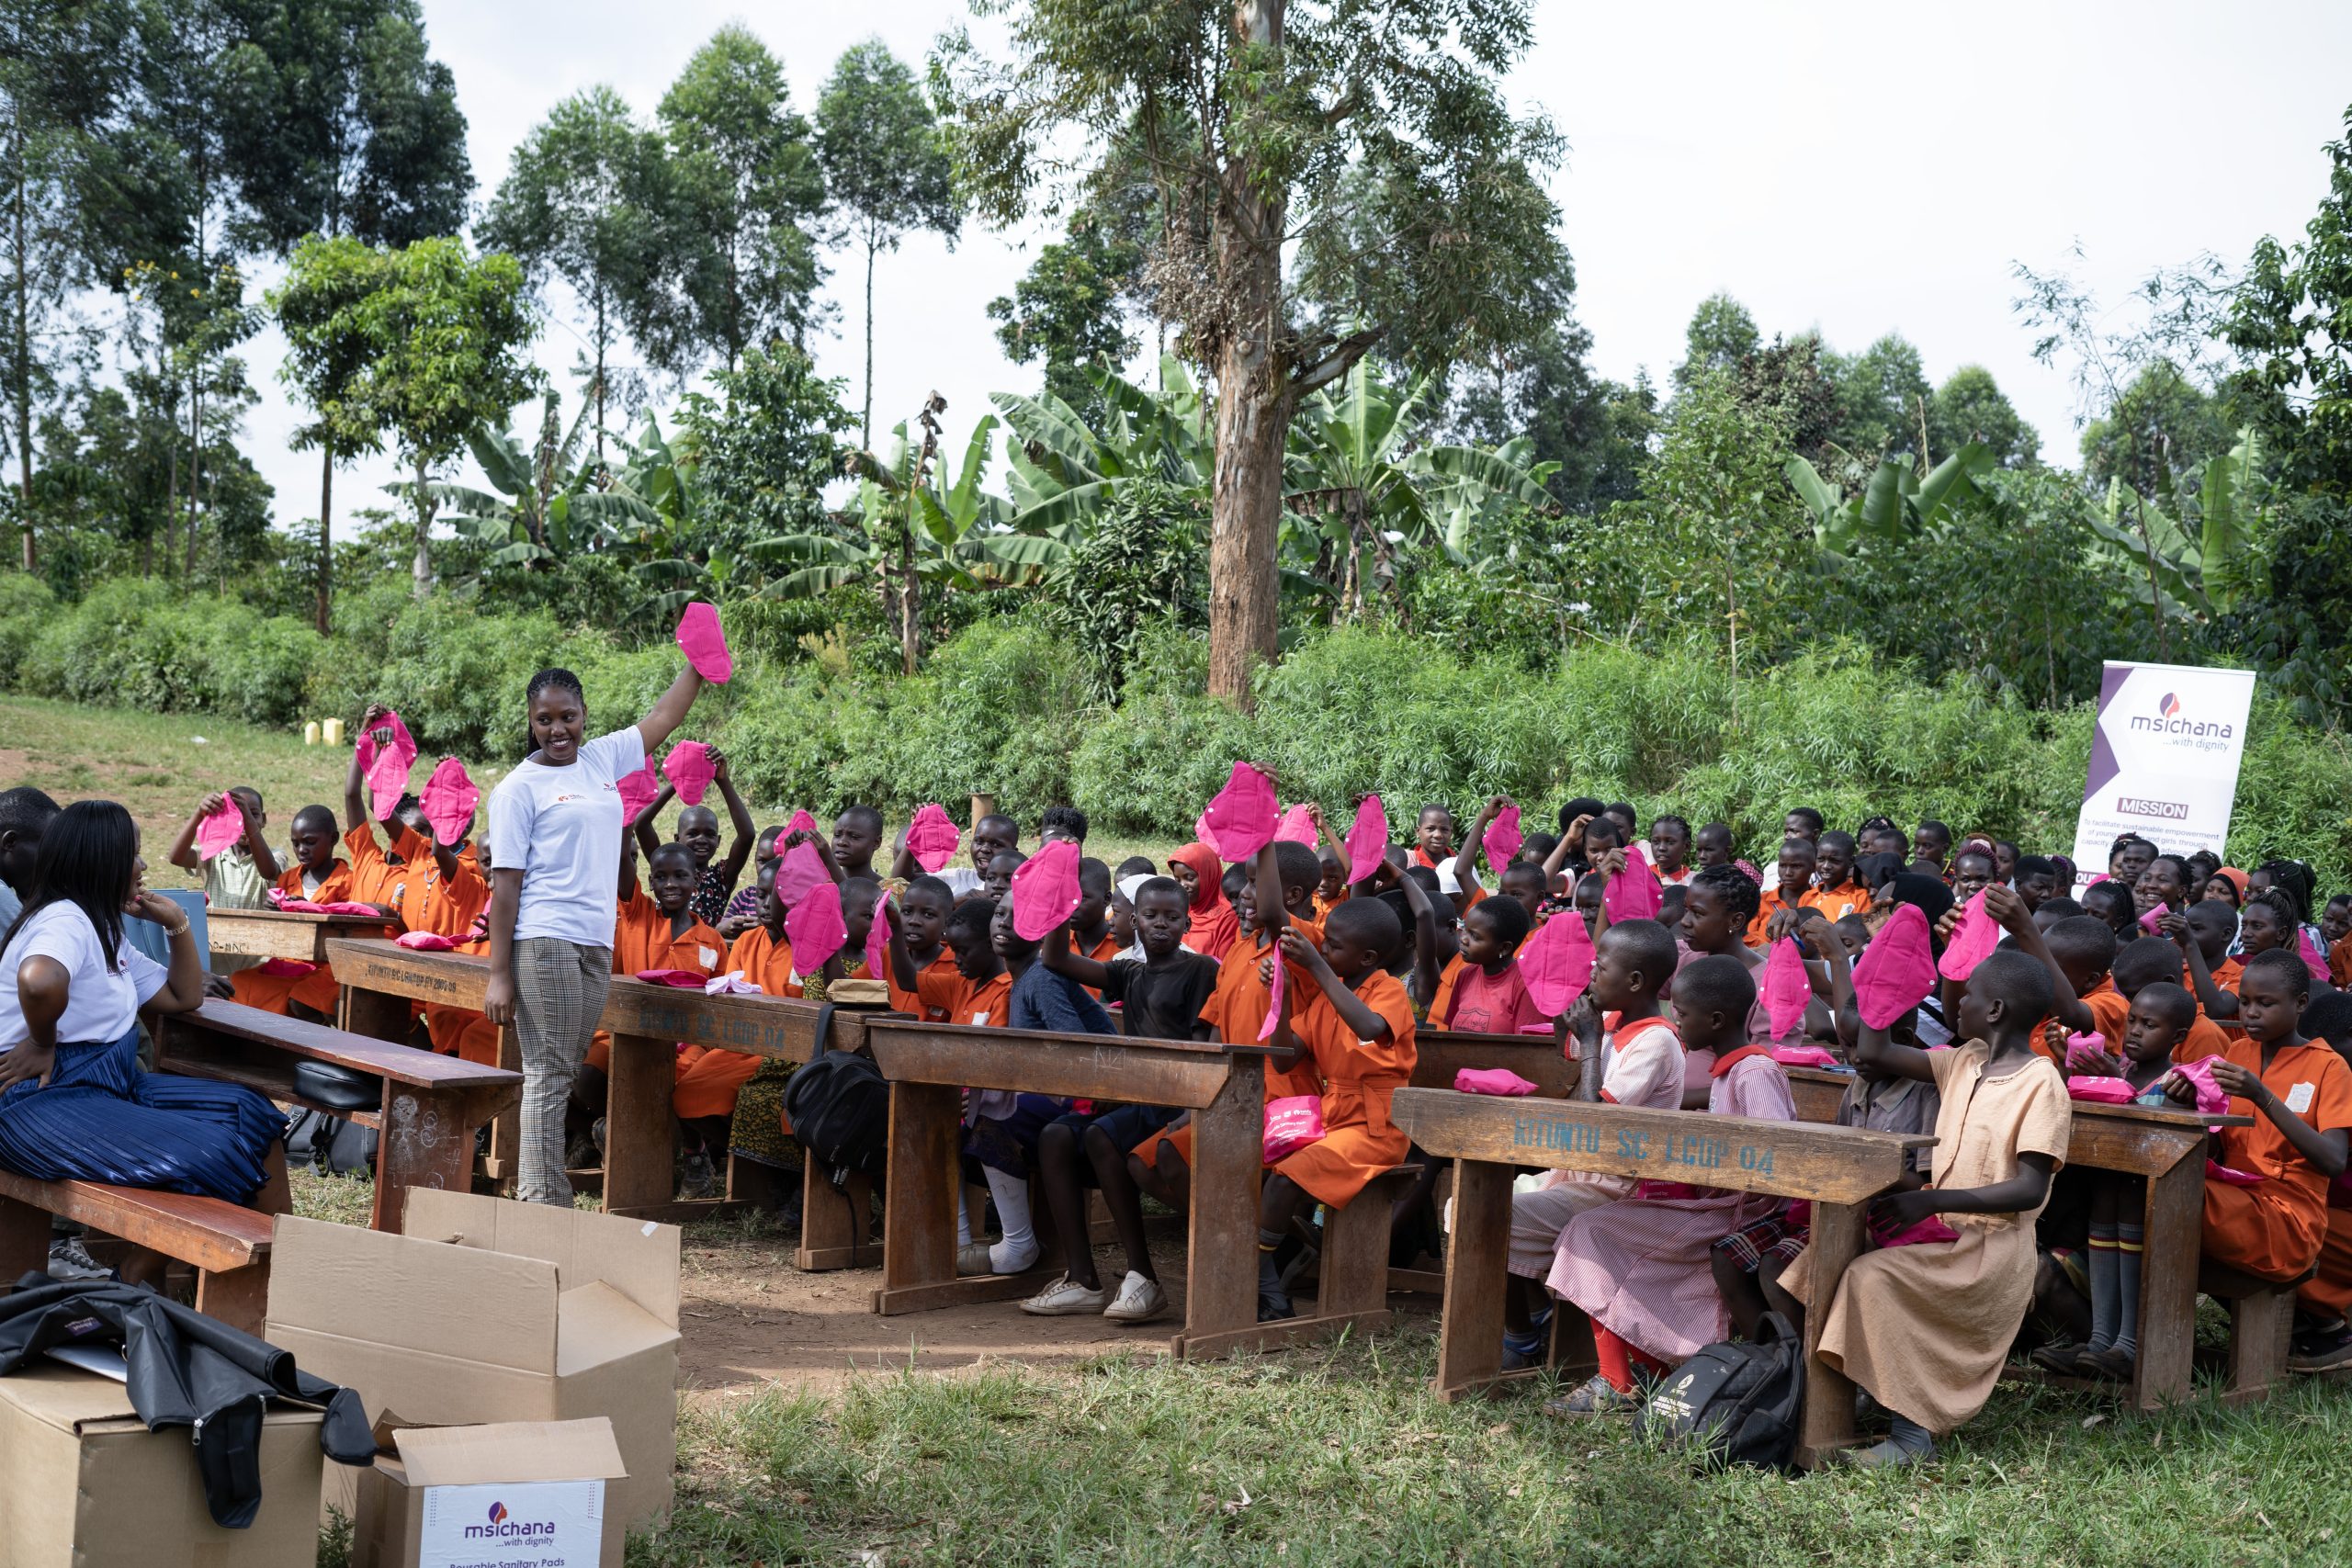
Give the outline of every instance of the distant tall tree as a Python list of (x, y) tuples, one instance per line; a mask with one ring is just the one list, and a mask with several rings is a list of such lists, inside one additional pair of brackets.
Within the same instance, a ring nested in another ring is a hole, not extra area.
[(312, 238), (297, 246), (285, 281), (266, 297), (289, 346), (278, 378), (314, 417), (296, 431), (292, 443), (297, 449), (321, 449), (323, 468), (316, 592), (316, 627), (322, 637), (331, 631), (332, 586), (331, 502), (334, 466), (381, 447), (380, 428), (356, 401), (356, 385), (374, 355), (374, 343), (363, 313), (365, 301), (383, 282), (388, 265), (385, 253), (349, 237)]
[(1973, 441), (1986, 446), (2004, 468), (2025, 468), (2037, 460), (2041, 438), (2033, 426), (2019, 416), (1987, 368), (1972, 365), (1960, 367), (1934, 392), (1928, 408), (1930, 452), (1923, 455), (1931, 463), (1942, 460)]
[(2192, 380), (2168, 359), (2155, 359), (2147, 364), (2109, 400), (2104, 411), (2083, 428), (2079, 443), (2086, 477), (2103, 490), (2112, 479), (2120, 479), (2143, 496), (2156, 493), (2169, 469), (2183, 468), (2229, 451), (2236, 433), (2223, 412), (2222, 401)]
[(672, 178), (662, 136), (638, 124), (625, 101), (609, 86), (598, 85), (560, 102), (517, 149), (509, 173), (485, 215), (478, 235), (486, 249), (512, 253), (536, 288), (551, 273), (564, 278), (587, 308), (595, 447), (602, 462), (608, 398), (616, 389), (607, 359), (626, 326), (634, 333), (644, 323), (662, 267), (671, 218)]
[(1837, 389), (1838, 414), (1831, 439), (1867, 464), (1891, 450), (1917, 453), (1922, 444), (1926, 400), (1930, 391), (1918, 350), (1898, 333), (1887, 333), (1852, 358), (1826, 353), (1824, 361)]
[(722, 368), (736, 365), (745, 350), (788, 337), (797, 346), (820, 310), (814, 294), (823, 276), (810, 228), (823, 209), (823, 181), (805, 118), (792, 109), (783, 67), (753, 34), (738, 25), (722, 28), (687, 63), (658, 107), (676, 179), (678, 224), (669, 246), (670, 285), (650, 309), (639, 343), (651, 362), (681, 378), (717, 360)]
[(1656, 394), (1645, 379), (1631, 388), (1594, 375), (1588, 363), (1591, 334), (1571, 319), (1562, 319), (1513, 355), (1472, 368), (1457, 398), (1453, 423), (1462, 440), (1494, 446), (1522, 434), (1532, 440), (1529, 462), (1560, 464), (1546, 488), (1564, 509), (1584, 511), (1636, 496), (1658, 417)]
[(2251, 416), (2258, 420), (2284, 460), (2283, 478), (2297, 488), (2340, 502), (2352, 498), (2352, 107), (2346, 107), (2342, 139), (2325, 145), (2329, 183), (2301, 239), (2286, 245), (2267, 235), (2257, 244), (2224, 322), (2227, 341), (2250, 362), (2241, 382)]
[(820, 96), (817, 109), (817, 148), (828, 194), (848, 238), (865, 252), (865, 374), (861, 415), (861, 446), (870, 447), (873, 371), (873, 297), (876, 256), (883, 249), (896, 250), (904, 234), (920, 229), (936, 231), (954, 243), (963, 216), (954, 188), (952, 164), (931, 105), (911, 73), (877, 38), (854, 45), (843, 53)]
[[(1003, 225), (1052, 203), (1045, 171), (1078, 148), (1093, 159), (1124, 148), (1148, 167), (1162, 197), (1163, 247), (1155, 263), (1157, 308), (1182, 330), (1183, 352), (1211, 369), (1216, 382), (1209, 671), (1211, 693), (1246, 704), (1256, 666), (1275, 657), (1279, 588), (1276, 558), (1286, 434), (1298, 399), (1340, 378), (1391, 331), (1413, 345), (1441, 339), (1457, 361), (1532, 336), (1563, 252), (1545, 178), (1563, 145), (1547, 122), (1513, 117), (1499, 84), (1532, 36), (1526, 0), (1238, 0), (1103, 8), (1091, 0), (1010, 0), (990, 9), (1011, 39), (1012, 62), (989, 62), (965, 34), (944, 40), (938, 68), (954, 97), (958, 159), (988, 219)], [(1303, 321), (1285, 296), (1285, 251), (1295, 244), (1305, 264), (1339, 271), (1334, 248), (1374, 247), (1385, 258), (1353, 325)]]
[(1700, 302), (1686, 330), (1686, 354), (1671, 374), (1672, 386), (1679, 393), (1710, 372), (1729, 371), (1762, 345), (1761, 334), (1750, 311), (1727, 293), (1719, 292)]
[(1082, 207), (1073, 215), (1066, 239), (1044, 245), (1010, 296), (995, 298), (986, 308), (1007, 355), (1019, 364), (1043, 360), (1046, 390), (1085, 414), (1091, 414), (1096, 395), (1082, 368), (1099, 361), (1121, 366), (1141, 347), (1138, 338), (1127, 330), (1124, 299), (1138, 283), (1146, 259), (1142, 247), (1104, 221), (1093, 207)]

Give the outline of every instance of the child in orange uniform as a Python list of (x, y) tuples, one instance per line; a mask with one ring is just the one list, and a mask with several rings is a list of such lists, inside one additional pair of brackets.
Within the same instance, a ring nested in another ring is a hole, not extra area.
[[(2352, 1325), (2346, 1325), (2346, 1312), (2352, 1309), (2352, 1180), (2340, 1175), (2328, 1185), (2327, 1229), (2314, 1277), (2301, 1288), (2298, 1297), (2298, 1317), (2288, 1362), (2290, 1371), (2307, 1373), (2329, 1371), (2352, 1363)], [(2312, 998), (2298, 1026), (2308, 1039), (2325, 1042), (2342, 1057), (2352, 1063), (2352, 994), (2340, 989)]]
[[(900, 934), (916, 976), (943, 965), (952, 974), (956, 962), (942, 939), (956, 905), (955, 895), (945, 881), (933, 875), (917, 874), (892, 904), (893, 929)], [(929, 1022), (945, 1021), (949, 1015), (948, 998), (926, 1001), (914, 987), (900, 985), (894, 966), (885, 976), (892, 1009)]]
[[(352, 869), (334, 855), (338, 837), (334, 815), (328, 807), (315, 805), (303, 807), (294, 818), (289, 835), (295, 863), (282, 871), (275, 889), (284, 897), (323, 904), (352, 900)], [(235, 1001), (282, 1014), (331, 1022), (336, 1015), (339, 988), (329, 964), (308, 965), (289, 961), (275, 961), (263, 966), (238, 971), (231, 979)]]
[(1260, 1321), (1295, 1317), (1272, 1258), (1295, 1222), (1319, 1201), (1335, 1211), (1345, 1208), (1371, 1180), (1405, 1159), (1410, 1141), (1388, 1118), (1393, 1093), (1408, 1080), (1416, 1057), (1413, 1009), (1402, 985), (1382, 968), (1382, 958), (1402, 941), (1401, 924), (1385, 904), (1376, 899), (1352, 899), (1333, 910), (1319, 947), (1294, 930), (1281, 938), (1282, 956), (1301, 965), (1317, 985), (1313, 994), (1294, 1001), (1287, 986), (1272, 1041), (1283, 1066), (1311, 1055), (1322, 1078), (1325, 1136), (1277, 1163), (1261, 1190)]

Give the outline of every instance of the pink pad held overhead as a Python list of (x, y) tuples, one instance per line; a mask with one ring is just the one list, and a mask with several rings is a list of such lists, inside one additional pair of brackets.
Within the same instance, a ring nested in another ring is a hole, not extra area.
[(1270, 1003), (1257, 1037), (1261, 1044), (1271, 1040), (1278, 1029), (1285, 997), (1287, 964), (1277, 951), (1273, 963), (1269, 988)]
[(863, 953), (868, 978), (887, 978), (890, 973), (888, 965), (888, 918), (885, 908), (888, 897), (885, 895), (876, 902), (864, 945)]
[(1939, 964), (1938, 972), (1946, 978), (1964, 982), (1996, 948), (2002, 935), (1998, 923), (1984, 908), (1985, 893), (1981, 889), (1964, 905), (1962, 918)]
[(1264, 1107), (1262, 1163), (1270, 1168), (1291, 1155), (1325, 1138), (1326, 1131), (1319, 1096), (1295, 1096), (1269, 1100)]
[(1771, 1040), (1788, 1039), (1802, 1029), (1807, 1005), (1813, 994), (1810, 977), (1793, 938), (1785, 937), (1773, 943), (1761, 979), (1762, 998), (1767, 1006)]
[(433, 952), (452, 951), (458, 943), (448, 937), (426, 931), (413, 931), (404, 932), (395, 939), (396, 944), (411, 950)]
[(847, 935), (838, 887), (829, 880), (821, 880), (790, 909), (786, 921), (787, 938), (792, 948), (794, 967), (804, 976), (814, 975), (844, 946)]
[(697, 601), (688, 604), (676, 629), (676, 640), (693, 666), (707, 681), (724, 684), (731, 679), (733, 664), (718, 612), (708, 604)]
[(1458, 1092), (1492, 1096), (1517, 1097), (1532, 1094), (1538, 1086), (1506, 1069), (1464, 1069), (1457, 1070), (1453, 1088)]
[(635, 978), (650, 984), (674, 987), (701, 989), (707, 977), (696, 971), (673, 968), (641, 970), (635, 973)]
[(1064, 839), (1047, 843), (1012, 873), (1010, 890), (1012, 906), (1012, 923), (1017, 935), (1025, 941), (1037, 941), (1067, 920), (1082, 898), (1079, 879), (1080, 849), (1076, 843)]
[[(831, 886), (832, 883), (825, 868), (822, 857), (813, 843), (804, 841), (795, 845), (783, 855), (774, 880), (776, 897), (787, 909), (797, 908), (814, 888), (820, 886)], [(802, 974), (813, 973), (813, 966), (801, 966)]]
[(805, 830), (817, 831), (817, 824), (811, 814), (805, 808), (797, 809), (786, 824), (781, 838), (787, 838), (796, 833)]
[(379, 750), (372, 728), (362, 730), (356, 744), (356, 757), (371, 792), (371, 806), (376, 820), (389, 820), (406, 787), (418, 748), (397, 712), (387, 712), (376, 728), (389, 728), (392, 731), (390, 745)]
[(461, 761), (454, 757), (443, 757), (429, 778), (420, 798), (422, 808), (439, 842), (454, 846), (462, 841), (473, 820), (481, 799), (480, 788), (472, 782)]
[(1498, 871), (1512, 861), (1523, 843), (1521, 809), (1516, 804), (1502, 808), (1488, 825), (1483, 837), (1482, 849), (1488, 864)]
[(952, 861), (962, 842), (961, 833), (939, 804), (925, 804), (916, 811), (910, 824), (906, 842), (908, 852), (926, 874), (936, 874)]
[(1833, 1067), (1837, 1066), (1836, 1056), (1824, 1047), (1795, 1045), (1773, 1047), (1769, 1054), (1775, 1062), (1786, 1066)]
[(1902, 904), (1864, 952), (1852, 975), (1857, 1008), (1864, 1023), (1883, 1031), (1928, 995), (1935, 984), (1936, 973), (1925, 914), (1917, 905)]
[(1211, 800), (1198, 822), (1203, 840), (1216, 850), (1221, 859), (1230, 863), (1250, 860), (1273, 837), (1279, 818), (1274, 787), (1267, 775), (1248, 761), (1236, 761), (1225, 787)]
[(1376, 792), (1363, 796), (1344, 843), (1349, 861), (1348, 880), (1351, 886), (1362, 883), (1374, 874), (1384, 860), (1389, 839), (1389, 827), (1382, 799)]
[(1297, 803), (1287, 808), (1282, 815), (1273, 835), (1275, 841), (1294, 841), (1314, 849), (1317, 842), (1317, 832), (1311, 815), (1312, 807), (1307, 803)]
[(1627, 846), (1624, 869), (1608, 880), (1603, 892), (1603, 904), (1612, 924), (1634, 919), (1656, 919), (1662, 908), (1662, 891), (1639, 846)]
[(2131, 1104), (2139, 1094), (2125, 1078), (2111, 1076), (2077, 1074), (2067, 1077), (2066, 1089), (2070, 1099), (2094, 1103), (2119, 1105)]
[(703, 742), (686, 741), (674, 745), (663, 760), (662, 771), (674, 788), (680, 800), (687, 806), (699, 806), (717, 774), (710, 748)]
[(1563, 911), (1542, 925), (1521, 947), (1516, 961), (1531, 998), (1544, 1013), (1555, 1018), (1566, 1012), (1589, 983), (1596, 953), (1583, 918), (1572, 911)]
[(624, 810), (625, 825), (631, 824), (661, 794), (661, 784), (650, 766), (647, 765), (617, 780), (616, 786)]
[(235, 799), (224, 794), (220, 807), (201, 818), (197, 831), (196, 847), (202, 860), (212, 859), (237, 842), (244, 834), (244, 819)]

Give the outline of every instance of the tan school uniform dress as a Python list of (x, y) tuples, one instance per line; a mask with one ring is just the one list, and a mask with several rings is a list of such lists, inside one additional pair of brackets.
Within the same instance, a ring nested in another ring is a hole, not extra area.
[[(1959, 1235), (1958, 1241), (1877, 1249), (1854, 1259), (1828, 1307), (1820, 1346), (1824, 1359), (1870, 1392), (1883, 1405), (1940, 1436), (1973, 1416), (1988, 1397), (2033, 1295), (2037, 1207), (2009, 1214), (1939, 1214)], [(1999, 1078), (1984, 1076), (1989, 1047), (1973, 1041), (1963, 1046), (1928, 1053), (1939, 1095), (1932, 1186), (1951, 1190), (1991, 1186), (2015, 1177), (2022, 1152), (2044, 1153), (2063, 1164), (2071, 1129), (2071, 1108), (2062, 1076), (2041, 1056)], [(1810, 1247), (1783, 1273), (1781, 1284), (1811, 1307)]]

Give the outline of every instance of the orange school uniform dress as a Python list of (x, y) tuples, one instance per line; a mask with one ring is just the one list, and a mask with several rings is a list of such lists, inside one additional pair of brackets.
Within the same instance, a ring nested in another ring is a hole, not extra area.
[[(612, 953), (613, 974), (632, 977), (641, 971), (662, 969), (690, 970), (707, 976), (718, 972), (718, 964), (728, 953), (728, 945), (714, 929), (695, 918), (682, 931), (673, 931), (670, 918), (662, 912), (657, 902), (640, 887), (618, 902)], [(584, 1062), (601, 1071), (609, 1071), (611, 1046), (609, 1031), (597, 1030)]]
[[(237, 1002), (281, 1014), (288, 1014), (289, 1002), (300, 1003), (332, 1021), (338, 1015), (339, 986), (329, 964), (321, 964), (298, 976), (269, 974), (262, 966), (240, 970), (232, 976), (232, 996)], [(274, 888), (285, 897), (320, 903), (356, 901), (351, 867), (339, 859), (315, 890), (305, 890), (300, 865), (290, 866), (278, 877)]]
[[(2104, 1036), (2109, 1054), (2121, 1055), (2125, 1029), (2131, 1004), (2115, 987), (2109, 976), (2078, 998), (2093, 1012), (2095, 1031)], [(2053, 1015), (2047, 1017), (2030, 1037), (2036, 1051), (2058, 1067), (2062, 1073), (2067, 1072), (2068, 1028)]]
[(1795, 901), (1785, 900), (1779, 884), (1775, 883), (1761, 889), (1758, 912), (1752, 919), (1744, 938), (1745, 944), (1750, 947), (1766, 946), (1768, 929), (1772, 917), (1782, 908), (1806, 907), (1810, 904), (1811, 895), (1803, 895)]
[(1865, 914), (1871, 907), (1871, 897), (1868, 890), (1850, 881), (1844, 886), (1835, 888), (1813, 888), (1799, 899), (1800, 906), (1819, 910), (1826, 919), (1834, 922), (1850, 914)]
[[(420, 836), (405, 831), (394, 852), (404, 853), (408, 872), (401, 888), (399, 908), (404, 929), (430, 932), (454, 940), (460, 953), (487, 954), (487, 937), (474, 937), (475, 926), (489, 907), (490, 888), (469, 850), (459, 852), (455, 875), (444, 878), (431, 848)], [(498, 1066), (498, 1031), (479, 1010), (427, 1003), (422, 1010), (434, 1050), (481, 1065)]]
[[(2204, 1187), (2203, 1252), (2207, 1258), (2266, 1280), (2291, 1279), (2318, 1263), (2330, 1235), (2329, 1182), (2267, 1117), (2246, 1100), (2233, 1098), (2230, 1113), (2253, 1116), (2253, 1126), (2222, 1128), (2214, 1157), (2222, 1165), (2264, 1178), (2253, 1186), (2236, 1186), (2209, 1178)], [(2316, 1042), (2278, 1051), (2267, 1070), (2260, 1068), (2261, 1046), (2247, 1037), (2232, 1041), (2227, 1058), (2253, 1072), (2291, 1110), (2319, 1132), (2352, 1129), (2352, 1071), (2329, 1045)]]
[[(746, 980), (760, 986), (763, 995), (794, 998), (803, 994), (788, 942), (761, 925), (742, 933), (729, 948), (715, 931), (696, 920), (667, 951), (682, 959), (692, 947), (697, 953), (705, 942), (720, 955), (703, 972), (709, 974), (741, 970)], [(681, 1119), (731, 1115), (741, 1089), (758, 1070), (762, 1057), (722, 1048), (688, 1045), (679, 1053), (673, 1109)], [(695, 967), (691, 963), (658, 960), (636, 967)]]
[(1418, 1054), (1412, 1009), (1403, 985), (1386, 973), (1375, 972), (1354, 994), (1389, 1026), (1386, 1037), (1369, 1041), (1359, 1037), (1318, 988), (1303, 1008), (1294, 1007), (1291, 1030), (1313, 1059), (1324, 1084), (1322, 1105), (1326, 1137), (1289, 1156), (1273, 1168), (1333, 1209), (1343, 1209), (1369, 1182), (1403, 1161), (1411, 1148), (1408, 1136), (1389, 1119), (1393, 1093), (1408, 1082)]
[[(894, 973), (884, 976), (892, 1010), (910, 1014), (926, 1022), (942, 1022), (947, 1020), (949, 1010), (944, 1001), (935, 1004), (926, 1002), (918, 991), (903, 988), (899, 985)], [(918, 969), (918, 983), (925, 974), (943, 965), (952, 972), (955, 968), (953, 955), (943, 944), (929, 963)]]
[[(1221, 964), (1216, 987), (1198, 1018), (1214, 1028), (1221, 1043), (1255, 1043), (1272, 1002), (1271, 990), (1258, 971), (1269, 948), (1255, 932), (1243, 932)], [(1303, 1051), (1290, 1068), (1279, 1071), (1267, 1066), (1262, 1092), (1265, 1102), (1304, 1096), (1322, 1097), (1323, 1084), (1311, 1054)], [(1158, 1145), (1165, 1141), (1189, 1167), (1193, 1159), (1193, 1128), (1189, 1117), (1182, 1126), (1153, 1133), (1131, 1151), (1147, 1165), (1156, 1164)], [(1294, 962), (1287, 966), (1285, 985), (1295, 1012), (1317, 983)], [(1322, 933), (1318, 923), (1291, 916), (1292, 922), (1310, 940), (1319, 943)]]

